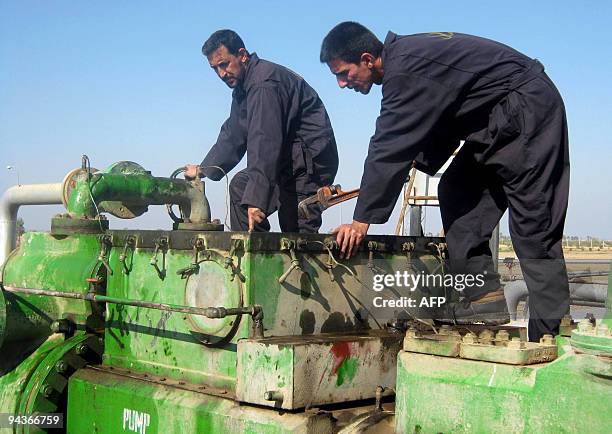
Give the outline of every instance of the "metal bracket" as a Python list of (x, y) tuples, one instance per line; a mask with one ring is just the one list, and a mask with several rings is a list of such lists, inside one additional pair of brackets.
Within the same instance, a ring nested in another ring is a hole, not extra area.
[[(133, 263), (133, 257), (134, 251), (136, 247), (136, 240), (134, 236), (128, 236), (125, 240), (125, 244), (122, 252), (119, 256), (119, 261), (122, 265), (124, 274), (128, 275), (130, 273)], [(128, 249), (131, 250), (130, 259), (130, 264), (128, 267), (127, 263)]]
[(98, 263), (102, 263), (102, 264), (106, 269), (109, 275), (113, 275), (113, 271), (110, 266), (108, 262), (108, 257), (109, 251), (112, 247), (112, 238), (108, 235), (104, 235), (100, 237), (101, 250), (98, 259)]
[(289, 268), (279, 277), (278, 282), (281, 284), (283, 284), (291, 273), (293, 271), (297, 269), (301, 271), (302, 269), (300, 265), (299, 259), (297, 258), (296, 251), (300, 243), (300, 239), (298, 242), (286, 238), (282, 238), (280, 250), (288, 252), (290, 256), (291, 260), (291, 264)]
[[(167, 272), (165, 264), (165, 260), (169, 245), (168, 237), (161, 237), (155, 241), (155, 246), (154, 250), (153, 255), (150, 261), (151, 266), (153, 266), (161, 280), (165, 279)], [(158, 254), (161, 250), (162, 254), (162, 266), (160, 270), (158, 263)]]

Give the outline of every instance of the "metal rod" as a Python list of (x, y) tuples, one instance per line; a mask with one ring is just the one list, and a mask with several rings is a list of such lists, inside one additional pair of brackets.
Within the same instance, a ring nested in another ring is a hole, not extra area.
[(9, 292), (26, 294), (86, 300), (87, 301), (108, 303), (141, 307), (165, 311), (177, 312), (205, 316), (209, 318), (224, 318), (225, 316), (245, 314), (256, 315), (262, 307), (258, 306), (248, 306), (235, 308), (215, 307), (209, 307), (203, 308), (154, 302), (112, 297), (89, 293), (85, 294), (72, 292), (66, 292), (40, 289), (3, 286), (3, 289)]
[(436, 200), (436, 201), (438, 200), (438, 196), (410, 196), (409, 195), (408, 200), (417, 201)]
[(605, 303), (587, 300), (577, 299), (570, 298), (570, 304), (573, 305), (581, 306), (594, 307), (605, 308)]

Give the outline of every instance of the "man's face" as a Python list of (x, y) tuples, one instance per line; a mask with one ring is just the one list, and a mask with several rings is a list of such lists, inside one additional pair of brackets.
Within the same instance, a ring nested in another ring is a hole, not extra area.
[(230, 88), (234, 88), (242, 82), (246, 68), (246, 63), (248, 60), (248, 54), (244, 48), (240, 49), (237, 55), (232, 55), (224, 45), (220, 45), (218, 49), (211, 53), (207, 58), (211, 67), (225, 84)]
[(372, 69), (368, 67), (367, 61), (361, 61), (359, 64), (349, 63), (339, 59), (335, 59), (327, 63), (327, 64), (331, 71), (336, 77), (339, 87), (352, 89), (365, 95), (369, 93), (374, 81)]

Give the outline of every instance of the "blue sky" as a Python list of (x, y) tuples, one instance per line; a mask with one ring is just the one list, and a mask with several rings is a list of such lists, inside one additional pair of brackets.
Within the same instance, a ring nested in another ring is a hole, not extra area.
[[(80, 154), (87, 153), (96, 167), (103, 168), (118, 160), (134, 160), (158, 176), (166, 176), (187, 162), (199, 162), (216, 139), (220, 125), (229, 113), (230, 91), (209, 68), (199, 50), (204, 40), (218, 28), (232, 28), (241, 34), (248, 48), (262, 57), (286, 65), (302, 75), (317, 90), (328, 109), (339, 145), (341, 161), (337, 181), (347, 188), (358, 186), (369, 140), (380, 105), (380, 89), (366, 96), (340, 90), (326, 67), (317, 61), (321, 39), (338, 22), (351, 19), (365, 24), (383, 40), (388, 29), (401, 34), (435, 31), (451, 31), (469, 33), (495, 39), (541, 60), (565, 100), (569, 120), (572, 175), (566, 233), (612, 238), (612, 227), (608, 222), (612, 215), (611, 86), (612, 54), (609, 31), (612, 9), (611, 2), (531, 1), (495, 2), (488, 1), (368, 2), (233, 2), (157, 1), (101, 2), (0, 0), (0, 187), (2, 191), (16, 183), (16, 172), (4, 169), (8, 164), (17, 168), (22, 183), (60, 182), (67, 172), (80, 164)], [(162, 207), (153, 207), (147, 215), (132, 221), (112, 221), (112, 227), (168, 228), (171, 224)], [(56, 206), (21, 210), (28, 229), (47, 229), (51, 215), (62, 210)], [(352, 217), (353, 202), (326, 212), (322, 229), (326, 231)], [(208, 183), (207, 188), (216, 218), (224, 215), (224, 183)], [(428, 210), (427, 231), (438, 231), (441, 226), (434, 210)], [(391, 232), (398, 217), (394, 213), (390, 224), (373, 227), (372, 232)]]

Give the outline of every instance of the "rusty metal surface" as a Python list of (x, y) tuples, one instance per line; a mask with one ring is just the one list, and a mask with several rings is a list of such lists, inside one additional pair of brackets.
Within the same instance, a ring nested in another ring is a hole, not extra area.
[(395, 385), (396, 357), (401, 345), (402, 336), (397, 334), (374, 333), (370, 335), (343, 334), (265, 338), (258, 340), (243, 340), (238, 343), (237, 399), (248, 403), (286, 409), (308, 408), (312, 406), (371, 398), (375, 397), (377, 385), (392, 389)]

